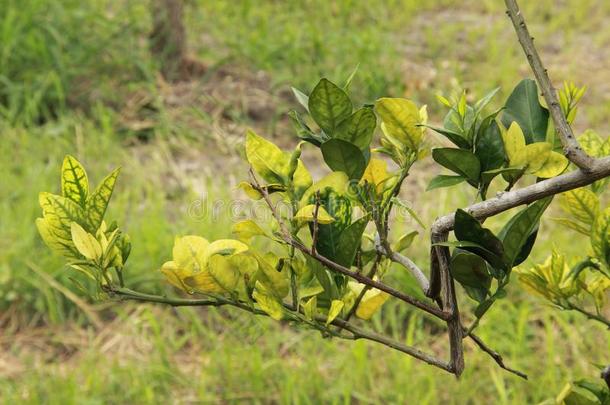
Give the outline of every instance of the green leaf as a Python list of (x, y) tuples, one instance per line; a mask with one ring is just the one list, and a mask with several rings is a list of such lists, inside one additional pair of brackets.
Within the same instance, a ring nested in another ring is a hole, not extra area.
[(591, 245), (595, 254), (598, 258), (606, 263), (606, 265), (610, 267), (610, 206), (601, 213), (600, 212), (592, 226), (591, 235)]
[(444, 136), (448, 139), (458, 147), (462, 149), (471, 149), (472, 146), (468, 140), (463, 137), (460, 133), (444, 128), (440, 128), (426, 125), (426, 127)]
[(92, 230), (97, 231), (103, 220), (106, 210), (114, 189), (115, 183), (121, 168), (117, 168), (102, 180), (102, 181), (91, 195), (86, 199), (86, 214)]
[(322, 144), (321, 149), (324, 159), (328, 166), (334, 171), (341, 171), (347, 174), (348, 178), (353, 180), (357, 180), (361, 178), (366, 167), (366, 163), (365, 158), (361, 150), (356, 146), (346, 141), (339, 139), (332, 139)]
[(373, 134), (376, 127), (376, 117), (371, 107), (363, 107), (352, 114), (349, 118), (342, 122), (333, 138), (340, 139), (347, 141), (356, 146), (361, 150), (368, 149), (372, 140)]
[(344, 229), (340, 234), (335, 258), (335, 262), (349, 268), (353, 264), (357, 251), (360, 247), (363, 233), (369, 221), (369, 216), (365, 216), (355, 221)]
[(418, 232), (416, 231), (412, 231), (401, 236), (397, 242), (396, 242), (392, 248), (394, 252), (399, 252), (403, 251), (409, 247), (410, 247), (413, 241), (418, 234)]
[(406, 210), (409, 215), (423, 228), (425, 229), (427, 227), (419, 216), (413, 209), (412, 207), (411, 207), (401, 200), (395, 197), (392, 197), (391, 202)]
[(486, 124), (486, 120), (484, 120), (479, 130), (479, 134), (476, 141), (475, 154), (479, 159), (482, 172), (498, 169), (504, 164), (505, 158), (504, 146), (500, 131), (495, 121), (492, 120), (487, 126)]
[(527, 144), (538, 142), (544, 142), (546, 138), (547, 127), (549, 118), (549, 113), (547, 109), (540, 105), (538, 97), (538, 89), (535, 81), (530, 79), (524, 79), (516, 86), (506, 102), (502, 118), (503, 125), (508, 128), (512, 122), (517, 122), (523, 131)]
[(436, 148), (432, 150), (433, 158), (436, 162), (450, 170), (466, 178), (470, 182), (474, 184), (478, 183), (480, 172), (480, 163), (477, 157), (471, 152), (466, 150), (451, 148)]
[[(457, 209), (455, 216), (455, 221), (454, 232), (456, 237), (459, 241), (474, 242), (481, 246), (487, 251), (491, 252), (499, 258), (502, 258), (504, 253), (504, 249), (501, 241), (488, 229), (483, 227), (478, 220), (463, 210)], [(471, 249), (475, 253), (479, 253), (478, 249)], [(493, 261), (496, 262), (495, 258)]]
[(84, 167), (72, 155), (66, 155), (63, 161), (61, 172), (62, 173), (61, 182), (62, 195), (78, 204), (83, 208), (87, 199), (89, 186), (87, 174)]
[(523, 247), (522, 247), (513, 264), (513, 266), (517, 266), (525, 261), (530, 254), (532, 250), (536, 240), (538, 233), (538, 226), (532, 232), (527, 239)]
[(350, 86), (355, 76), (358, 71), (360, 64), (359, 62), (354, 68), (346, 80), (343, 86), (342, 85), (343, 88), (346, 92), (349, 91)]
[(339, 315), (344, 306), (344, 302), (340, 300), (333, 300), (330, 307), (327, 318), (326, 323), (327, 326)]
[(323, 77), (309, 96), (308, 105), (311, 116), (325, 133), (331, 136), (338, 128), (340, 124), (352, 114), (352, 104), (350, 99), (346, 92), (328, 80)]
[(532, 204), (515, 215), (504, 227), (498, 235), (503, 244), (505, 255), (509, 268), (514, 267), (517, 258), (521, 256), (521, 251), (534, 231), (538, 227), (541, 216), (552, 201), (552, 197), (547, 197)]
[(309, 97), (301, 91), (295, 87), (291, 87), (293, 94), (297, 100), (305, 109), (309, 111)]
[(496, 87), (496, 88), (487, 93), (484, 97), (477, 101), (474, 107), (475, 111), (480, 111), (488, 105), (491, 100), (497, 93), (500, 89), (500, 87)]
[(72, 240), (77, 250), (87, 259), (96, 261), (99, 260), (102, 254), (102, 248), (100, 244), (94, 236), (88, 233), (76, 222), (71, 222), (71, 232)]
[(444, 246), (456, 248), (471, 252), (481, 257), (490, 264), (493, 268), (497, 270), (502, 274), (503, 270), (506, 266), (502, 258), (495, 253), (488, 250), (479, 244), (474, 242), (466, 241), (449, 241), (445, 242), (439, 242), (432, 245), (435, 246)]
[(455, 176), (449, 175), (438, 175), (433, 178), (427, 186), (426, 191), (428, 191), (439, 188), (448, 187), (459, 184), (467, 180), (464, 177), (459, 175)]
[(288, 115), (292, 122), (297, 135), (299, 138), (311, 143), (318, 147), (328, 138), (319, 134), (314, 133), (307, 125), (302, 118), (298, 112), (293, 110), (288, 113)]
[(465, 287), (470, 287), (475, 289), (484, 291), (485, 293), (480, 295), (486, 295), (491, 285), (492, 278), (487, 269), (486, 262), (480, 257), (472, 253), (458, 252), (451, 257), (451, 267), (450, 265), (451, 274), (455, 280)]

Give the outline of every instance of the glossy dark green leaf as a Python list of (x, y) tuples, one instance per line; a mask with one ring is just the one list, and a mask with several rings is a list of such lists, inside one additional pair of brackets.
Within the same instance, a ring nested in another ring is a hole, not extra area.
[(480, 164), (478, 158), (471, 152), (463, 149), (447, 148), (437, 148), (432, 150), (432, 155), (434, 160), (441, 165), (454, 172), (464, 177), (474, 184), (478, 183), (480, 172)]
[(357, 180), (361, 178), (366, 167), (366, 160), (362, 151), (355, 145), (349, 142), (339, 139), (330, 139), (322, 144), (321, 149), (324, 160), (333, 171), (342, 171), (351, 179)]
[(459, 175), (455, 176), (447, 175), (438, 175), (431, 180), (426, 189), (428, 191), (439, 188), (448, 187), (459, 184), (467, 180)]
[(444, 136), (457, 146), (457, 147), (470, 150), (471, 146), (470, 142), (466, 139), (459, 133), (445, 128), (441, 128), (425, 125), (428, 128)]
[(491, 298), (488, 299), (480, 303), (478, 307), (475, 309), (474, 314), (477, 318), (481, 318), (489, 309), (493, 304), (495, 301), (495, 299)]
[(489, 263), (493, 268), (493, 274), (495, 278), (500, 278), (498, 275), (502, 276), (504, 273), (505, 263), (502, 257), (486, 249), (478, 243), (466, 241), (449, 241), (447, 242), (443, 242), (435, 243), (434, 246), (446, 246), (461, 249), (475, 254), (481, 257)]
[(487, 121), (491, 117), (487, 117), (483, 121), (479, 129), (479, 132), (476, 141), (475, 154), (480, 161), (481, 171), (487, 171), (499, 168), (504, 164), (505, 160), (504, 144), (497, 123), (494, 121)]
[[(526, 252), (522, 252), (532, 234), (537, 228), (542, 215), (552, 200), (552, 197), (547, 197), (530, 205), (511, 218), (498, 235), (504, 246), (505, 256), (510, 269), (515, 266), (518, 258), (524, 260), (523, 256)], [(531, 252), (531, 247), (528, 248)]]
[(332, 136), (335, 138), (347, 141), (355, 145), (362, 150), (369, 148), (376, 126), (376, 117), (372, 108), (364, 107), (355, 112), (339, 126), (338, 131)]
[(538, 232), (538, 228), (536, 228), (529, 236), (526, 241), (526, 242), (521, 249), (514, 262), (512, 266), (517, 266), (525, 261), (530, 254), (532, 250), (536, 240)]
[(539, 103), (538, 94), (538, 89), (535, 81), (530, 79), (524, 79), (516, 86), (506, 102), (504, 111), (502, 115), (502, 123), (507, 129), (512, 122), (517, 122), (521, 128), (525, 137), (527, 144), (538, 142), (545, 142), (549, 116), (549, 111)]
[[(488, 251), (492, 253), (499, 258), (502, 258), (504, 253), (504, 249), (501, 241), (488, 229), (483, 227), (478, 220), (463, 210), (457, 209), (455, 216), (455, 221), (454, 232), (457, 239), (463, 242), (473, 242), (478, 244)], [(473, 249), (474, 253), (478, 253), (478, 249)], [(495, 258), (493, 261), (496, 262)], [(495, 266), (492, 262), (491, 264)]]
[(336, 260), (338, 254), (340, 237), (343, 231), (351, 224), (352, 218), (352, 206), (349, 199), (334, 192), (330, 191), (320, 195), (321, 206), (336, 220), (329, 224), (319, 224), (318, 229), (318, 235), (316, 249), (320, 254), (332, 260)]
[(323, 77), (309, 96), (308, 105), (311, 116), (324, 132), (331, 136), (338, 128), (340, 124), (352, 114), (352, 104), (350, 99), (346, 92), (328, 80)]
[(489, 290), (491, 284), (492, 278), (488, 272), (486, 262), (480, 257), (472, 253), (464, 252), (457, 252), (451, 259), (451, 263), (450, 267), (451, 273), (454, 279), (464, 286), (480, 289)]

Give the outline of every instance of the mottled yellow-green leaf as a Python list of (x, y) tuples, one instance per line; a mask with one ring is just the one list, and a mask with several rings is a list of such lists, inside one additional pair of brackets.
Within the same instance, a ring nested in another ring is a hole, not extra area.
[(191, 273), (203, 270), (205, 264), (207, 248), (210, 244), (205, 238), (193, 235), (189, 235), (181, 237), (176, 237), (172, 253), (173, 257), (173, 260), (179, 268), (189, 270)]
[(574, 295), (578, 290), (578, 286), (575, 279), (570, 276), (570, 269), (564, 256), (553, 250), (552, 255), (548, 257), (544, 263), (536, 265), (528, 269), (518, 268), (519, 279), (529, 291), (542, 296), (550, 301), (554, 301)]
[(421, 145), (424, 129), (418, 125), (425, 123), (424, 117), (421, 116), (420, 111), (412, 101), (402, 98), (381, 98), (376, 101), (375, 105), (375, 109), (382, 121), (382, 129), (386, 135), (399, 141), (413, 151), (417, 151)]
[(578, 136), (578, 141), (583, 150), (590, 156), (599, 157), (603, 156), (604, 143), (604, 139), (593, 130), (586, 130), (579, 138)]
[[(246, 156), (248, 161), (256, 173), (258, 173), (267, 183), (278, 183), (284, 185), (288, 185), (290, 181), (289, 176), (290, 169), (291, 153), (283, 152), (280, 148), (249, 130), (246, 136)], [(297, 199), (312, 183), (312, 178), (300, 159), (298, 159), (292, 182)]]
[(305, 304), (302, 304), (303, 310), (305, 316), (308, 320), (312, 320), (315, 318), (317, 310), (317, 296), (314, 295), (314, 296), (309, 299)]
[(563, 193), (560, 202), (562, 208), (567, 212), (572, 215), (574, 219), (588, 225), (590, 227), (599, 213), (600, 209), (600, 204), (598, 196), (590, 190), (586, 188), (580, 188)]
[(87, 199), (89, 186), (87, 174), (83, 166), (72, 156), (66, 155), (63, 161), (61, 172), (62, 173), (61, 182), (62, 195), (78, 204), (83, 208)]
[(117, 168), (102, 180), (102, 181), (90, 196), (86, 199), (86, 214), (92, 230), (97, 230), (102, 222), (109, 202), (112, 195), (115, 183), (121, 168)]
[(244, 220), (234, 224), (232, 228), (232, 232), (237, 238), (239, 240), (243, 242), (249, 242), (253, 236), (267, 236), (266, 232), (255, 222), (251, 220)]
[(243, 181), (238, 184), (238, 188), (242, 189), (248, 197), (254, 200), (259, 200), (263, 198), (263, 195), (253, 187), (250, 183)]
[(72, 240), (76, 248), (85, 258), (96, 261), (99, 260), (102, 254), (102, 248), (100, 244), (94, 236), (88, 233), (76, 222), (71, 222), (71, 232)]
[(318, 191), (322, 194), (325, 189), (333, 189), (337, 194), (342, 195), (347, 192), (349, 184), (349, 180), (347, 176), (344, 172), (339, 171), (337, 172), (333, 172), (327, 175), (315, 183), (305, 191), (300, 201), (300, 206), (302, 207), (309, 204), (312, 196)]
[(568, 167), (569, 163), (568, 159), (563, 155), (557, 152), (551, 151), (548, 156), (542, 167), (532, 173), (541, 178), (549, 178), (557, 176), (560, 174)]
[(542, 169), (545, 165), (549, 158), (552, 150), (552, 144), (545, 142), (536, 142), (525, 146), (525, 157), (527, 166), (530, 173), (535, 173)]
[(281, 299), (287, 295), (289, 291), (289, 282), (286, 270), (279, 271), (276, 268), (278, 261), (272, 254), (268, 254), (264, 257), (257, 253), (252, 251), (248, 253), (258, 261), (258, 270), (255, 276), (255, 279), (266, 287), (268, 291), (272, 293)]
[(556, 222), (564, 226), (580, 233), (587, 236), (590, 236), (590, 226), (586, 226), (580, 223), (570, 219), (566, 218), (549, 218)]
[(229, 258), (219, 255), (215, 255), (210, 257), (207, 269), (217, 285), (219, 285), (225, 292), (234, 292), (240, 280), (240, 274), (239, 270)]
[(233, 255), (245, 252), (248, 250), (248, 246), (240, 241), (232, 239), (221, 239), (213, 242), (206, 248), (205, 259), (208, 260), (214, 255), (218, 255), (227, 256)]
[(59, 238), (53, 234), (50, 227), (47, 222), (44, 218), (36, 218), (36, 224), (37, 228), (41, 237), (47, 246), (53, 251), (69, 259), (78, 258), (79, 256), (77, 251), (71, 240), (67, 240)]
[(327, 326), (339, 315), (344, 306), (344, 302), (340, 300), (333, 300), (330, 307), (327, 318), (326, 323)]
[(276, 320), (281, 320), (284, 315), (284, 310), (280, 301), (276, 296), (268, 291), (261, 283), (257, 282), (254, 290), (252, 295), (261, 309), (265, 312), (272, 318)]
[[(310, 204), (303, 207), (294, 215), (294, 219), (300, 222), (313, 222), (314, 220), (315, 208), (317, 207), (313, 204)], [(317, 215), (317, 222), (321, 224), (328, 224), (333, 222), (336, 220), (321, 206), (319, 205)]]
[[(63, 240), (70, 241), (72, 237), (71, 234), (71, 223), (76, 222), (83, 226), (86, 225), (84, 219), (84, 211), (77, 203), (65, 197), (45, 192), (39, 193), (39, 202), (43, 212), (43, 216), (51, 233)], [(90, 231), (90, 229), (85, 230)]]
[[(523, 132), (515, 120), (510, 126), (508, 130), (501, 130), (502, 134), (505, 151), (511, 167), (523, 167), (527, 162), (527, 155), (525, 152), (525, 138)], [(500, 124), (500, 128), (503, 129), (503, 128)]]
[(594, 273), (588, 281), (587, 280), (586, 287), (587, 291), (593, 296), (597, 310), (601, 311), (607, 301), (607, 292), (610, 288), (610, 280), (604, 275), (600, 273)]
[(188, 288), (188, 286), (184, 283), (184, 279), (191, 274), (190, 270), (178, 267), (174, 261), (168, 261), (162, 265), (160, 270), (162, 274), (166, 277), (167, 281), (175, 287), (188, 293), (192, 293), (192, 289)]
[(380, 195), (386, 188), (386, 184), (393, 176), (388, 172), (387, 167), (387, 162), (381, 159), (371, 158), (367, 167), (360, 181), (362, 183), (367, 182), (375, 187), (376, 193)]
[(597, 257), (608, 266), (610, 266), (610, 206), (597, 216), (592, 226), (591, 235), (591, 245), (596, 256)]

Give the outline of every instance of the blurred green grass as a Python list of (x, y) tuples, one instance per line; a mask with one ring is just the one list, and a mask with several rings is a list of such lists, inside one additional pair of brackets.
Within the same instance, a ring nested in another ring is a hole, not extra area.
[[(69, 152), (83, 161), (95, 181), (117, 165), (124, 168), (108, 215), (129, 232), (134, 243), (126, 282), (144, 291), (168, 291), (156, 270), (169, 256), (174, 234), (198, 233), (210, 238), (227, 237), (230, 221), (226, 204), (215, 217), (200, 212), (198, 202), (229, 201), (240, 197), (233, 187), (246, 173), (232, 144), (224, 148), (212, 126), (201, 131), (172, 114), (172, 106), (160, 100), (154, 62), (147, 57), (146, 38), (149, 21), (146, 2), (0, 0), (0, 234), (0, 315), (5, 327), (0, 365), (0, 399), (6, 403), (157, 403), (161, 402), (332, 403), (534, 403), (553, 397), (568, 379), (595, 373), (590, 361), (602, 361), (610, 348), (610, 338), (600, 327), (547, 307), (527, 295), (513, 282), (509, 294), (481, 324), (480, 333), (514, 367), (528, 371), (532, 381), (524, 382), (498, 369), (490, 359), (468, 346), (467, 369), (460, 381), (402, 355), (368, 343), (339, 342), (233, 311), (218, 310), (166, 309), (144, 306), (98, 304), (108, 323), (104, 331), (94, 331), (80, 307), (30, 269), (32, 265), (42, 269), (65, 286), (82, 296), (69, 278), (75, 276), (43, 246), (32, 222), (39, 214), (37, 192), (59, 190), (58, 174), (63, 156)], [(406, 96), (428, 105), (432, 118), (438, 121), (442, 113), (433, 95), (463, 88), (476, 95), (500, 84), (502, 100), (519, 78), (530, 74), (498, 1), (410, 1), (370, 2), (313, 0), (308, 2), (194, 1), (186, 5), (191, 51), (213, 68), (236, 64), (249, 71), (263, 70), (271, 80), (268, 91), (279, 95), (291, 84), (308, 91), (321, 75), (339, 81), (361, 64), (352, 89), (357, 99), (368, 102), (382, 95)], [(595, 68), (608, 63), (609, 30), (604, 22), (610, 12), (610, 4), (592, 0), (522, 2), (553, 78), (570, 79), (590, 87), (576, 126), (608, 130), (607, 70)], [(442, 350), (445, 342), (428, 320), (391, 300), (371, 325), (410, 343)], [(426, 222), (473, 199), (465, 188), (422, 193), (432, 175), (425, 161), (405, 192)], [(138, 130), (125, 130), (121, 120), (128, 95), (145, 91), (154, 101), (155, 126), (142, 144)], [(545, 257), (554, 243), (575, 254), (586, 245), (546, 220), (533, 260)], [(426, 268), (427, 243), (423, 235), (409, 252), (415, 261)], [(396, 267), (393, 277), (400, 288), (409, 288), (409, 276)], [(273, 106), (278, 116), (296, 105), (283, 100)], [(261, 125), (239, 112), (231, 116), (242, 125)], [(291, 131), (279, 134), (282, 143), (291, 144)], [(411, 222), (398, 222), (394, 232), (414, 226)], [(218, 149), (226, 150), (229, 156), (213, 156)]]

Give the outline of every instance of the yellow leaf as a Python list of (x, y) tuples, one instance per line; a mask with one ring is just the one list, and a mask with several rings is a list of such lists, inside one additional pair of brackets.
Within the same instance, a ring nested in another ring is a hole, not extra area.
[(541, 178), (549, 178), (557, 176), (560, 174), (568, 167), (569, 163), (568, 159), (563, 155), (557, 152), (551, 151), (547, 159), (541, 168), (534, 172), (533, 174)]
[(192, 235), (188, 235), (183, 237), (176, 237), (172, 253), (174, 261), (179, 268), (186, 269), (191, 269), (191, 272), (195, 272), (203, 270), (205, 261), (205, 256), (209, 243), (206, 239), (199, 236)]
[(257, 282), (254, 290), (252, 295), (261, 309), (265, 312), (272, 318), (276, 320), (281, 320), (284, 314), (284, 310), (281, 303), (273, 294), (269, 293), (265, 287), (261, 283)]
[(247, 242), (254, 236), (266, 236), (266, 232), (257, 224), (251, 220), (245, 220), (234, 224), (232, 228), (232, 232), (240, 241)]
[(279, 271), (276, 269), (279, 259), (272, 254), (268, 254), (264, 257), (255, 252), (251, 251), (248, 253), (258, 261), (258, 271), (254, 277), (257, 283), (261, 284), (267, 287), (267, 292), (271, 293), (280, 298), (285, 297), (289, 291), (289, 282), (286, 271)]
[[(578, 137), (578, 141), (580, 145), (585, 152), (591, 156), (598, 157), (604, 156), (603, 152), (604, 146), (604, 141), (602, 137), (592, 130), (586, 130), (582, 135)], [(606, 140), (606, 144), (608, 143)]]
[(387, 162), (381, 159), (371, 158), (367, 167), (360, 181), (362, 183), (367, 182), (375, 186), (375, 189), (378, 194), (380, 194), (384, 191), (385, 187), (385, 182), (393, 176), (388, 173), (387, 166)]
[(599, 273), (595, 273), (587, 283), (586, 286), (587, 291), (593, 296), (595, 302), (596, 308), (600, 311), (604, 306), (607, 300), (607, 296), (606, 292), (610, 289), (610, 280), (604, 275)]
[[(502, 130), (502, 135), (506, 154), (508, 158), (511, 167), (523, 167), (527, 162), (527, 157), (525, 151), (525, 139), (522, 131), (519, 125), (514, 121), (510, 126), (508, 130)], [(500, 124), (501, 129), (503, 128)]]
[(302, 207), (309, 204), (316, 192), (320, 192), (321, 195), (325, 189), (333, 189), (337, 194), (342, 195), (348, 191), (349, 181), (347, 175), (343, 172), (332, 172), (315, 183), (305, 191), (300, 201), (300, 206)]
[(189, 270), (179, 268), (174, 261), (168, 261), (162, 265), (160, 272), (165, 276), (168, 282), (177, 288), (186, 292), (190, 293), (193, 291), (187, 287), (183, 280), (190, 275)]
[[(215, 255), (210, 258), (207, 269), (217, 285), (219, 285), (225, 292), (234, 292), (240, 280), (240, 272), (227, 257), (219, 255)], [(187, 285), (189, 280), (187, 279)]]
[[(385, 302), (389, 298), (388, 294), (377, 289), (373, 288), (368, 290), (364, 295), (362, 300), (356, 310), (356, 316), (364, 320), (370, 319), (373, 315)], [(355, 295), (359, 295), (365, 285), (355, 282), (349, 282), (348, 286)]]
[(73, 157), (69, 155), (66, 155), (63, 161), (61, 172), (62, 173), (61, 182), (62, 195), (78, 204), (82, 207), (84, 207), (88, 194), (88, 189), (89, 187), (87, 174), (83, 166)]
[[(294, 216), (294, 219), (301, 222), (314, 222), (314, 215), (316, 206), (313, 204), (309, 204), (300, 209)], [(329, 215), (327, 211), (322, 206), (318, 206), (317, 221), (320, 224), (327, 224), (331, 223), (335, 221), (335, 219)]]
[(330, 307), (327, 318), (326, 323), (327, 326), (339, 315), (344, 306), (344, 302), (340, 300), (333, 300)]
[(259, 200), (263, 198), (263, 195), (253, 187), (250, 183), (243, 181), (239, 183), (237, 187), (243, 190), (248, 197), (254, 200)]
[(543, 168), (548, 160), (551, 153), (552, 147), (550, 143), (544, 142), (536, 142), (525, 146), (525, 158), (529, 173), (535, 173)]
[(75, 222), (72, 222), (71, 226), (71, 230), (72, 240), (76, 248), (82, 255), (88, 259), (93, 260), (99, 260), (102, 254), (102, 249), (100, 244), (94, 236), (88, 233), (79, 225)]
[(599, 213), (600, 209), (600, 204), (598, 196), (587, 188), (580, 188), (563, 193), (560, 202), (562, 208), (573, 216), (576, 220), (591, 226)]
[(375, 108), (382, 121), (382, 129), (386, 135), (399, 141), (413, 151), (417, 151), (421, 144), (425, 128), (417, 126), (425, 122), (425, 116), (423, 117), (416, 105), (412, 101), (402, 98), (379, 98), (375, 104)]
[(39, 203), (43, 211), (43, 216), (47, 224), (50, 231), (55, 235), (61, 239), (71, 241), (71, 223), (74, 222), (84, 225), (84, 212), (78, 204), (67, 198), (42, 191), (39, 195)]
[(313, 296), (304, 304), (302, 304), (303, 310), (305, 316), (308, 320), (312, 320), (315, 318), (317, 309), (317, 296)]
[(241, 242), (237, 240), (231, 239), (221, 239), (213, 242), (206, 248), (205, 257), (205, 261), (209, 260), (213, 255), (229, 256), (245, 252), (248, 250), (248, 246)]
[[(280, 148), (249, 130), (246, 136), (246, 156), (248, 161), (252, 167), (263, 179), (269, 183), (278, 183), (284, 185), (288, 185), (289, 181), (291, 153), (283, 152)], [(298, 159), (292, 182), (296, 195), (299, 196), (312, 184), (312, 178), (300, 159)]]

